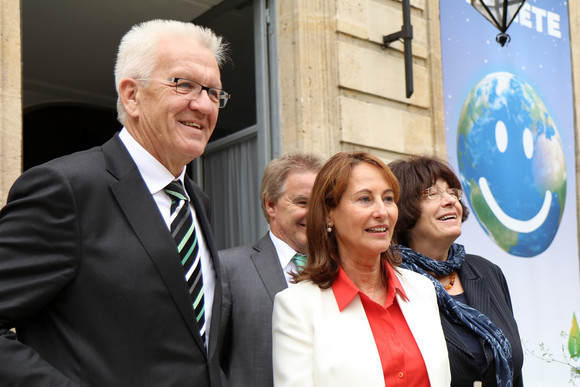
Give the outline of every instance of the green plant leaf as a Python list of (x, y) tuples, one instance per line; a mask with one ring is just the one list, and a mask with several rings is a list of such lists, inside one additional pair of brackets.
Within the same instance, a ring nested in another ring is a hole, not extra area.
[(572, 325), (569, 336), (568, 348), (572, 359), (576, 359), (580, 358), (580, 332), (578, 323), (574, 312), (573, 314)]

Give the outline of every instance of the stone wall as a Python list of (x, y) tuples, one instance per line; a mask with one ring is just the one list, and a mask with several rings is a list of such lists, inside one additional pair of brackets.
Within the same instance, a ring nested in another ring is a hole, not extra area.
[(383, 36), (400, 30), (402, 23), (402, 7), (400, 1), (388, 0), (287, 0), (279, 2), (278, 15), (282, 152), (296, 149), (311, 150), (329, 156), (338, 151), (358, 149), (370, 151), (387, 161), (408, 153), (429, 153), (445, 157), (445, 147), (439, 31), (438, 2), (423, 0), (410, 1), (412, 6), (414, 94), (408, 100), (405, 94), (405, 74), (402, 43), (394, 42), (386, 50), (382, 45)]
[(277, 2), (278, 38), (278, 51), (280, 110), (281, 151), (286, 152), (294, 150), (313, 151), (327, 156), (340, 150), (339, 143), (340, 122), (338, 98), (339, 94), (336, 44), (337, 36), (335, 17), (336, 11), (336, 0), (286, 0)]
[(4, 205), (9, 188), (21, 172), (22, 160), (22, 136), (21, 59), (20, 12), (20, 0), (0, 0), (0, 208)]

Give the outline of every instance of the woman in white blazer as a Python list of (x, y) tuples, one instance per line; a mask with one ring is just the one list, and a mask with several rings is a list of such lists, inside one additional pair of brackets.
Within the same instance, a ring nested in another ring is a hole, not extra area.
[(451, 378), (445, 340), (442, 332), (434, 287), (430, 281), (414, 272), (396, 267), (401, 263), (390, 248), (393, 231), (398, 215), (396, 203), (399, 195), (399, 182), (381, 160), (367, 153), (351, 153), (341, 152), (329, 159), (317, 176), (308, 205), (307, 230), (309, 253), (307, 264), (295, 279), (298, 284), (281, 292), (276, 296), (273, 315), (273, 349), (274, 383), (276, 387), (339, 386), (449, 386)]

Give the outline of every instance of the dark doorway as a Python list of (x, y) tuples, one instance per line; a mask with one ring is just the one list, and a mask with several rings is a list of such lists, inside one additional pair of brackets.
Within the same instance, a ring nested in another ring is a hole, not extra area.
[(103, 144), (116, 132), (122, 128), (117, 120), (115, 111), (87, 106), (64, 104), (59, 104), (36, 108), (29, 112), (25, 112), (23, 116), (23, 166), (24, 170), (57, 157)]

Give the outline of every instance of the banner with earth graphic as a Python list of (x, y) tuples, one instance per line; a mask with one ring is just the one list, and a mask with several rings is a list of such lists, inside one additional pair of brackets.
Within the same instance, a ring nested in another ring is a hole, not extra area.
[(440, 14), (446, 135), (448, 160), (461, 180), (470, 214), (458, 243), (465, 245), (467, 252), (483, 256), (501, 267), (507, 279), (524, 349), (524, 385), (529, 386), (553, 386), (580, 385), (580, 336), (576, 316), (580, 316), (580, 273), (579, 264), (573, 97), (567, 1), (526, 1), (507, 32), (511, 38), (503, 48), (495, 40), (499, 31), (466, 0), (440, 0)]

